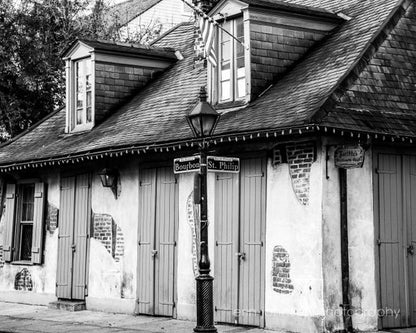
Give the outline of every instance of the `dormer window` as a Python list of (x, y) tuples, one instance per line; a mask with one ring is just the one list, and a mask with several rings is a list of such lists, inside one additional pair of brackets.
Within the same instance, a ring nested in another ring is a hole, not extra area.
[(123, 103), (128, 98), (147, 83), (153, 77), (154, 73), (160, 72), (167, 68), (178, 59), (174, 50), (168, 49), (129, 44), (100, 41), (84, 40), (76, 40), (63, 53), (63, 58), (66, 63), (66, 122), (65, 133), (71, 133), (89, 131)]
[[(227, 31), (220, 30), (219, 45), (219, 59), (221, 59), (219, 67), (219, 101), (220, 103), (233, 101), (243, 99), (246, 95), (246, 82), (244, 46), (239, 41), (244, 42), (244, 31), (243, 18), (241, 17), (230, 21), (227, 21), (222, 24), (223, 29)], [(238, 40), (231, 37), (230, 34), (236, 37)]]
[(74, 71), (75, 91), (74, 95), (75, 101), (74, 106), (75, 104), (75, 118), (75, 127), (84, 126), (92, 123), (93, 118), (92, 99), (92, 67), (90, 57), (85, 59), (79, 60), (74, 62)]

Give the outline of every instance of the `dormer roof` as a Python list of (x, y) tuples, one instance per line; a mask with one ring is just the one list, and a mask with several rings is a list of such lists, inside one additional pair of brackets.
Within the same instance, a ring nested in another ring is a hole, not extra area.
[(87, 52), (92, 53), (92, 52), (112, 54), (121, 56), (141, 57), (155, 59), (162, 59), (170, 61), (176, 61), (177, 59), (174, 49), (167, 47), (154, 47), (138, 44), (114, 42), (99, 40), (77, 39), (64, 50), (61, 54), (63, 58), (71, 57), (76, 52), (80, 52), (79, 50), (83, 49), (81, 52), (87, 53)]

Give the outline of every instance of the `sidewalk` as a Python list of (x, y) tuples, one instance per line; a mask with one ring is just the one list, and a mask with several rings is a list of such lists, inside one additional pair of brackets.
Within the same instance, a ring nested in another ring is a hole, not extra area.
[[(97, 332), (103, 333), (110, 332), (138, 332), (142, 333), (147, 332), (160, 332), (191, 333), (195, 325), (194, 322), (174, 320), (168, 318), (128, 315), (89, 311), (69, 312), (60, 310), (50, 309), (44, 306), (37, 306), (12, 303), (0, 302), (0, 332), (66, 332), (64, 333)], [(238, 332), (259, 333), (277, 333), (260, 329), (231, 326), (217, 325), (218, 332), (240, 333)]]

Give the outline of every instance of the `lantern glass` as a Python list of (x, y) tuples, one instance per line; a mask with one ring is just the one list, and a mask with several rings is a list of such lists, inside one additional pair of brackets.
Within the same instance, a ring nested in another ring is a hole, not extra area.
[(214, 114), (199, 114), (197, 115), (189, 116), (191, 124), (195, 133), (197, 137), (206, 137), (211, 135), (214, 129), (218, 116)]
[(103, 187), (112, 187), (115, 185), (116, 179), (116, 175), (114, 171), (110, 169), (103, 169), (99, 174)]

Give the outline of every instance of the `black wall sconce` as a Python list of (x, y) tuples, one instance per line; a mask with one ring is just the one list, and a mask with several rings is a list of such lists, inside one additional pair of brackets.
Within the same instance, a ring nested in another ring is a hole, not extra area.
[(103, 187), (111, 188), (112, 191), (115, 197), (116, 200), (118, 196), (118, 190), (119, 174), (118, 170), (109, 168), (105, 168), (98, 172), (98, 174), (100, 177), (102, 184)]

